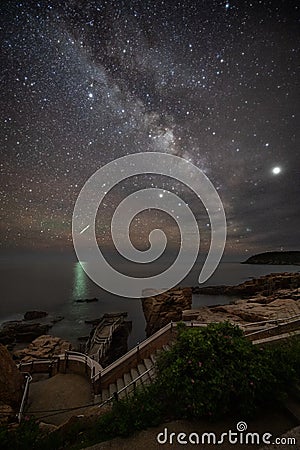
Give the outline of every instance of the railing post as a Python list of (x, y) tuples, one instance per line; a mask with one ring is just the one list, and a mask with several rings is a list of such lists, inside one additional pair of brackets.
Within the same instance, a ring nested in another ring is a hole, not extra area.
[(68, 365), (68, 353), (69, 352), (65, 351), (65, 373), (66, 373)]

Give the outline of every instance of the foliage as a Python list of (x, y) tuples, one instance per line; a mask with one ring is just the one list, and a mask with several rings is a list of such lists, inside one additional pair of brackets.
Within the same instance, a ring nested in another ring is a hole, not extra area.
[(276, 381), (269, 364), (267, 353), (253, 345), (243, 335), (241, 329), (227, 322), (216, 324), (211, 324), (200, 331), (198, 328), (182, 328), (180, 332), (176, 343), (168, 353), (163, 353), (158, 363), (159, 373), (158, 383), (166, 394), (166, 402), (173, 406), (173, 410), (178, 417), (193, 417), (197, 418), (205, 416), (213, 418), (217, 418), (229, 412), (233, 413), (250, 414), (262, 403), (272, 398), (272, 389)]
[(25, 417), (25, 420), (21, 422), (21, 424), (14, 429), (10, 430), (5, 426), (0, 426), (0, 446), (1, 450), (30, 450), (36, 448), (36, 446), (40, 437), (39, 425), (35, 420), (31, 418)]

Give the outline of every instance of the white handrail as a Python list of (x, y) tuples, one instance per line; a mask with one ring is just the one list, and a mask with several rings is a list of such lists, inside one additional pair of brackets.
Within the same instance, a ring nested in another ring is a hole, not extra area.
[(21, 420), (25, 404), (28, 391), (29, 387), (29, 384), (32, 380), (32, 378), (30, 374), (28, 373), (25, 374), (26, 380), (26, 381), (23, 394), (19, 411), (18, 415), (17, 415), (19, 423), (21, 422)]
[(74, 361), (83, 362), (83, 363), (88, 365), (88, 366), (91, 370), (91, 379), (92, 377), (92, 373), (93, 367), (94, 369), (99, 371), (97, 373), (101, 372), (102, 368), (102, 366), (96, 361), (89, 357), (89, 356), (79, 352), (73, 351), (66, 351), (64, 354), (58, 355), (54, 357), (51, 359), (42, 359), (34, 360), (27, 362), (24, 363), (20, 362), (17, 366), (19, 369), (23, 367), (42, 364), (50, 364), (54, 362), (54, 361), (58, 359), (61, 361), (65, 360), (67, 358)]
[(253, 322), (241, 325), (244, 327), (249, 327), (255, 325), (271, 323), (276, 322), (288, 321), (297, 317), (300, 317), (300, 314), (297, 314), (289, 317), (278, 319), (274, 319), (268, 320), (268, 319), (261, 321), (257, 322)]

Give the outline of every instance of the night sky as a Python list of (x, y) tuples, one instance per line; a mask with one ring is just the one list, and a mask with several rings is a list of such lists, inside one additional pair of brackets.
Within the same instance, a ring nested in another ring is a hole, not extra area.
[[(171, 153), (191, 161), (205, 172), (216, 188), (224, 204), (228, 225), (227, 254), (246, 256), (260, 251), (299, 249), (299, 233), (300, 153), (297, 144), (299, 125), (299, 54), (300, 46), (299, 7), (297, 1), (191, 1), (179, 0), (78, 1), (5, 1), (1, 1), (1, 209), (0, 238), (2, 251), (66, 251), (72, 248), (71, 226), (74, 203), (85, 181), (99, 168), (113, 159), (133, 153), (150, 151)], [(107, 203), (100, 208), (97, 232), (99, 243), (110, 246), (109, 219), (115, 206), (129, 193), (142, 187), (159, 187), (171, 189), (188, 202), (197, 217), (204, 236), (209, 237), (209, 224), (201, 205), (183, 186), (151, 175), (128, 180), (109, 194)], [(178, 231), (174, 222), (163, 213), (148, 211), (139, 215), (132, 225), (132, 238), (137, 247), (147, 245), (147, 233), (159, 224), (176, 243)]]

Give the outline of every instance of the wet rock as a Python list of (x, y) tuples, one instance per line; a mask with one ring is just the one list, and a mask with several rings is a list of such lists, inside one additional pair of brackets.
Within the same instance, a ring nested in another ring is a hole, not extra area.
[(30, 342), (42, 334), (46, 334), (51, 327), (51, 324), (29, 323), (22, 321), (11, 321), (3, 324), (0, 331), (0, 343), (5, 345), (10, 344), (17, 342)]
[(78, 299), (74, 302), (79, 303), (85, 303), (98, 302), (99, 299), (95, 298), (90, 298), (92, 299)]
[(48, 314), (47, 312), (43, 311), (27, 311), (24, 315), (24, 320), (34, 320), (42, 318), (47, 316)]
[(43, 335), (48, 333), (49, 329), (56, 323), (63, 320), (64, 316), (54, 316), (50, 315), (46, 312), (40, 311), (28, 311), (24, 316), (24, 320), (12, 321), (7, 322), (3, 323), (0, 329), (0, 343), (7, 345), (11, 347), (17, 343), (26, 343), (31, 342), (39, 336)]

